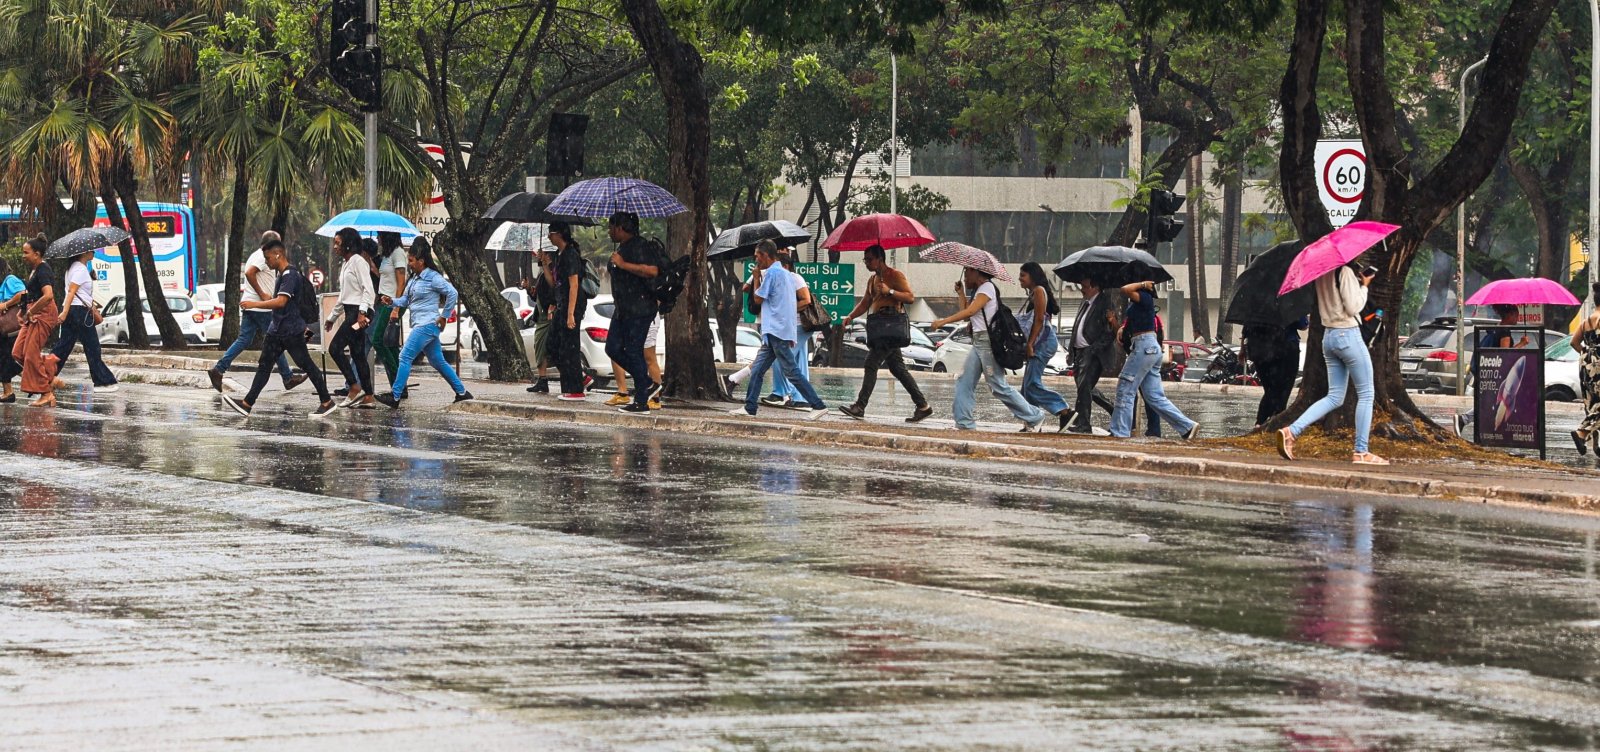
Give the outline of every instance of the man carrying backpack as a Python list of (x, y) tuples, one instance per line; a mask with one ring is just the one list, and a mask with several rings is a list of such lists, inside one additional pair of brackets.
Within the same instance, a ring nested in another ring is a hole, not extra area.
[(266, 310), (271, 312), (271, 321), (266, 333), (262, 354), (249, 392), (243, 400), (224, 394), (223, 402), (241, 415), (249, 416), (256, 400), (270, 378), (277, 359), (286, 354), (304, 372), (315, 388), (320, 401), (319, 407), (310, 414), (314, 418), (323, 418), (337, 407), (327, 389), (324, 377), (308, 353), (309, 326), (318, 320), (316, 309), (316, 293), (303, 274), (291, 264), (283, 242), (273, 237), (264, 243), (262, 249), (267, 266), (279, 275), (270, 300), (247, 300), (240, 304), (246, 310)]
[(609, 263), (615, 309), (606, 343), (606, 355), (622, 367), (632, 380), (633, 402), (618, 408), (622, 412), (647, 413), (651, 402), (659, 397), (662, 386), (651, 378), (644, 350), (644, 341), (659, 310), (653, 282), (661, 272), (665, 260), (661, 258), (658, 244), (639, 237), (639, 218), (631, 212), (617, 212), (609, 218), (608, 235), (618, 246)]

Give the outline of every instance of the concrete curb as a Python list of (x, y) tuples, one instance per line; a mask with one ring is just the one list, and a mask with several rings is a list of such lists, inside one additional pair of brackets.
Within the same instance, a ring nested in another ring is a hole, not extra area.
[(1188, 477), (1215, 479), (1228, 482), (1295, 487), (1408, 497), (1519, 505), (1587, 511), (1600, 509), (1600, 496), (1554, 491), (1486, 486), (1431, 478), (1355, 473), (1325, 469), (1170, 456), (1128, 450), (1043, 447), (962, 438), (953, 439), (867, 430), (843, 430), (806, 423), (726, 419), (707, 416), (638, 415), (481, 400), (451, 405), (452, 412), (546, 420), (601, 426), (627, 426), (642, 429), (840, 447), (845, 447), (1092, 468), (1181, 478)]

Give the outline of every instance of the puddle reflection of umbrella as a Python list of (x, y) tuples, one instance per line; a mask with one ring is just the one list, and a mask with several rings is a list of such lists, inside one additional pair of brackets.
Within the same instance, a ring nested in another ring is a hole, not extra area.
[(664, 218), (687, 212), (687, 208), (667, 190), (646, 180), (631, 178), (604, 177), (581, 181), (570, 186), (546, 207), (547, 211), (562, 215), (590, 217), (609, 217), (618, 212), (628, 212), (642, 218)]
[(1243, 325), (1280, 326), (1293, 322), (1310, 313), (1315, 306), (1315, 293), (1313, 287), (1303, 287), (1281, 296), (1276, 294), (1291, 264), (1303, 248), (1304, 244), (1297, 240), (1278, 244), (1256, 258), (1237, 278), (1233, 295), (1228, 305), (1224, 320), (1228, 323)]
[(875, 245), (886, 250), (913, 247), (935, 242), (936, 238), (923, 224), (912, 218), (896, 214), (871, 214), (853, 218), (835, 228), (822, 243), (822, 248), (833, 251), (863, 251)]
[(45, 258), (52, 259), (73, 258), (88, 252), (113, 246), (129, 238), (130, 234), (120, 228), (109, 226), (102, 226), (78, 229), (50, 243), (46, 250)]
[(788, 248), (803, 244), (811, 239), (810, 232), (791, 222), (783, 220), (774, 220), (747, 224), (727, 230), (718, 235), (708, 250), (708, 261), (732, 261), (753, 256), (756, 245), (763, 240), (771, 240), (778, 248)]
[(566, 223), (572, 225), (592, 226), (597, 223), (584, 216), (553, 214), (547, 208), (559, 195), (550, 193), (520, 192), (503, 197), (490, 207), (483, 216), (483, 219), (520, 223)]
[(995, 256), (988, 252), (974, 247), (954, 242), (942, 242), (921, 252), (920, 257), (924, 261), (955, 264), (964, 268), (973, 268), (985, 273), (991, 277), (1015, 284), (1015, 279), (1008, 273)]
[(1292, 262), (1278, 291), (1282, 295), (1311, 284), (1318, 278), (1355, 259), (1396, 231), (1401, 226), (1369, 221), (1361, 221), (1348, 224), (1306, 245)]
[(1149, 281), (1161, 284), (1174, 279), (1151, 254), (1143, 250), (1121, 246), (1096, 246), (1075, 252), (1062, 260), (1054, 269), (1055, 275), (1070, 283), (1077, 283), (1092, 279), (1101, 286), (1118, 287), (1138, 281)]
[(1542, 278), (1517, 278), (1489, 282), (1466, 301), (1467, 305), (1482, 306), (1505, 305), (1554, 305), (1577, 306), (1582, 303), (1557, 282)]

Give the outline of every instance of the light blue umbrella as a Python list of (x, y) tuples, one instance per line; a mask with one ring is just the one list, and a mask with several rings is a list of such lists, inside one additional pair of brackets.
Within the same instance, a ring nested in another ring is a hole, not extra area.
[(315, 234), (326, 237), (332, 237), (341, 229), (347, 227), (355, 228), (363, 237), (373, 237), (382, 232), (394, 232), (399, 234), (403, 241), (409, 242), (422, 233), (407, 219), (391, 211), (371, 209), (354, 209), (342, 212), (317, 229)]
[(608, 217), (617, 212), (630, 212), (642, 218), (663, 218), (686, 212), (687, 208), (666, 189), (642, 179), (607, 177), (580, 181), (565, 189), (546, 209), (553, 214), (592, 217)]

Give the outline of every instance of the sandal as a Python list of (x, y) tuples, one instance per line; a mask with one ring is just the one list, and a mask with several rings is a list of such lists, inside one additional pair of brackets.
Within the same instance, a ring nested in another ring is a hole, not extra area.
[(1390, 465), (1389, 461), (1381, 457), (1370, 452), (1365, 452), (1361, 453), (1355, 453), (1352, 460), (1353, 464), (1373, 465), (1385, 466)]
[(1295, 442), (1295, 438), (1288, 427), (1278, 430), (1278, 448), (1279, 454), (1285, 459), (1292, 461), (1295, 460), (1293, 448)]

